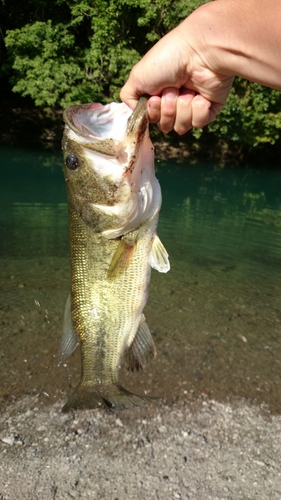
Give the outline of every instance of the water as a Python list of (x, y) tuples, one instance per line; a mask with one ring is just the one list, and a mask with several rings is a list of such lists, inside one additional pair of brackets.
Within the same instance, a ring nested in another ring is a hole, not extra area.
[[(157, 162), (157, 176), (162, 184), (163, 201), (158, 232), (170, 255), (171, 270), (166, 276), (153, 271), (149, 301), (145, 313), (156, 342), (158, 357), (143, 374), (122, 373), (122, 383), (129, 389), (163, 397), (170, 401), (191, 401), (199, 396), (224, 401), (242, 397), (252, 402), (265, 403), (275, 412), (281, 412), (281, 279), (280, 274), (281, 252), (281, 172), (274, 170), (219, 169), (214, 165), (195, 165)], [(75, 352), (63, 366), (57, 367), (56, 356), (60, 340), (64, 304), (69, 291), (69, 270), (66, 202), (61, 155), (42, 151), (1, 148), (0, 219), (0, 257), (1, 261), (0, 284), (0, 360), (0, 396), (3, 402), (19, 398), (25, 393), (33, 394), (47, 403), (64, 400), (79, 378), (79, 351)]]

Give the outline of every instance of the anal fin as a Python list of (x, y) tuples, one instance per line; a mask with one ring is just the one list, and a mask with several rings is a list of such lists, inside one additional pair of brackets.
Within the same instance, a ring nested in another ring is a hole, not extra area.
[(146, 323), (144, 315), (142, 314), (138, 330), (134, 339), (130, 347), (126, 353), (126, 361), (128, 368), (132, 371), (136, 370), (137, 371), (144, 369), (147, 361), (156, 357), (156, 348), (152, 337), (149, 329)]

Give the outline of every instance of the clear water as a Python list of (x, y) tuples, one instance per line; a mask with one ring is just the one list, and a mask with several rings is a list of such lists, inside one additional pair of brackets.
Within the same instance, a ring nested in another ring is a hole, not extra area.
[[(213, 398), (220, 401), (243, 397), (250, 401), (264, 402), (275, 412), (281, 412), (280, 386), (281, 382), (281, 170), (247, 170), (243, 168), (219, 168), (212, 164), (202, 165), (179, 164), (167, 161), (155, 163), (163, 194), (163, 205), (160, 216), (159, 234), (170, 255), (171, 270), (166, 276), (153, 272), (149, 301), (145, 313), (157, 345), (158, 357), (143, 374), (122, 373), (122, 383), (129, 389), (164, 397), (169, 401), (191, 401), (199, 396)], [(36, 395), (48, 403), (58, 400), (62, 403), (79, 378), (79, 352), (75, 352), (63, 366), (57, 367), (56, 356), (60, 340), (63, 310), (69, 287), (69, 272), (66, 198), (62, 171), (62, 159), (60, 153), (1, 148), (0, 217), (0, 397), (3, 403), (27, 393)]]

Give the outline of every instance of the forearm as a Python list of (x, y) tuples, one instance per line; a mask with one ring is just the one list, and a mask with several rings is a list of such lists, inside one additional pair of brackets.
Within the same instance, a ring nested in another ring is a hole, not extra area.
[[(202, 47), (200, 51), (200, 57), (205, 60), (206, 67), (212, 67), (214, 71), (219, 73), (240, 76), (255, 82), (281, 90), (281, 0), (215, 0), (199, 8), (181, 24), (181, 29), (185, 29), (188, 34), (195, 29), (201, 32)], [(197, 33), (197, 43), (199, 37)]]

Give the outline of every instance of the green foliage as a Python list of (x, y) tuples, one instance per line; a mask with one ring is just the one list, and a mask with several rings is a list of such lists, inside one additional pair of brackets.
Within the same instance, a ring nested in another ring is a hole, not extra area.
[(83, 73), (75, 61), (75, 56), (68, 54), (69, 49), (72, 49), (74, 44), (74, 36), (67, 31), (63, 24), (53, 25), (51, 21), (43, 22), (38, 21), (33, 24), (24, 26), (21, 30), (17, 29), (9, 32), (6, 38), (6, 46), (13, 49), (14, 56), (13, 61), (13, 68), (16, 72), (11, 80), (14, 85), (13, 90), (22, 94), (23, 96), (30, 95), (38, 106), (43, 105), (55, 106), (60, 99), (60, 96), (66, 92), (82, 78)]
[(227, 105), (219, 114), (217, 118), (208, 127), (209, 132), (213, 133), (217, 139), (230, 141), (252, 146), (254, 147), (266, 143), (273, 145), (279, 140), (281, 128), (281, 97), (281, 93), (277, 91), (237, 78), (228, 99)]
[[(69, 3), (64, 0), (56, 0), (52, 5), (56, 4), (57, 10), (51, 9), (50, 3), (43, 0), (33, 0), (32, 4), (40, 10), (40, 21), (37, 13), (33, 21), (19, 28), (7, 31), (5, 41), (8, 52), (9, 67), (13, 70), (11, 80), (14, 91), (26, 96), (31, 96), (37, 106), (58, 106), (65, 107), (74, 102), (118, 99), (120, 89), (127, 77), (131, 68), (152, 45), (158, 39), (171, 29), (201, 2), (192, 0), (187, 6), (184, 0), (126, 0), (75, 0)], [(63, 8), (64, 22), (61, 21)], [(52, 17), (44, 20), (44, 15)]]
[[(7, 53), (4, 59), (3, 69), (9, 77), (14, 91), (32, 98), (37, 106), (65, 107), (74, 103), (94, 101), (104, 101), (119, 100), (119, 92), (127, 77), (131, 68), (161, 36), (173, 28), (196, 8), (208, 0), (52, 0), (24, 0), (2, 0), (0, 11), (6, 29), (5, 46)], [(275, 144), (280, 140), (281, 119), (281, 93), (240, 79), (236, 79), (226, 106), (206, 130), (193, 130), (194, 140), (199, 146), (203, 144), (206, 137), (211, 137), (214, 143), (256, 147), (266, 144)]]

